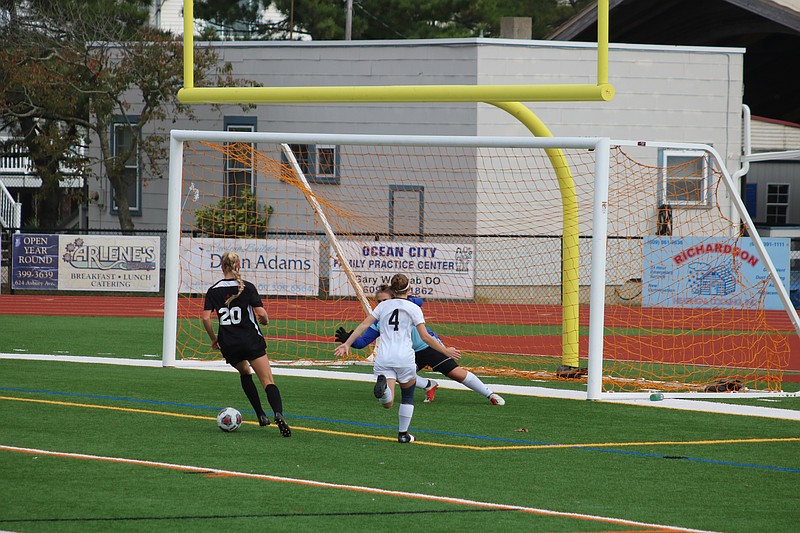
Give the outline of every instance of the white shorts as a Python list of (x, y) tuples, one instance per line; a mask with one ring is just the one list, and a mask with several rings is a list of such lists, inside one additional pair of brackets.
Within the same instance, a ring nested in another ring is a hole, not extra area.
[(394, 379), (399, 383), (407, 383), (416, 378), (416, 365), (406, 366), (391, 366), (385, 367), (377, 363), (374, 364), (373, 371), (374, 376), (383, 375), (388, 379)]

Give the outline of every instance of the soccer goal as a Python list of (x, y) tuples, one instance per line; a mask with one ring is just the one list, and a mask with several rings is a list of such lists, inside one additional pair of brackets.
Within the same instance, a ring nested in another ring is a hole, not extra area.
[[(592, 138), (389, 136), (172, 131), (171, 145), (163, 363), (170, 366), (181, 360), (215, 359), (199, 319), (206, 289), (221, 276), (220, 257), (227, 250), (241, 255), (243, 277), (257, 285), (272, 321), (265, 331), (270, 359), (278, 364), (334, 366), (368, 361), (369, 351), (355, 352), (347, 362), (333, 360), (334, 332), (339, 325), (351, 330), (364, 316), (378, 287), (399, 271), (410, 276), (413, 296), (421, 296), (428, 327), (464, 354), (460, 363), (477, 373), (537, 380), (566, 380), (585, 386), (590, 399), (646, 396), (656, 391), (669, 395), (780, 394), (784, 373), (794, 368), (790, 350), (799, 348), (800, 322), (788, 298), (789, 240), (759, 238), (716, 151), (706, 145), (634, 142)], [(568, 339), (576, 335), (577, 365)]]

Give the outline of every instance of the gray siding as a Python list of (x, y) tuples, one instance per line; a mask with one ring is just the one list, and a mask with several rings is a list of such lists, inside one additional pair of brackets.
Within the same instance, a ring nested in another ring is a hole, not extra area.
[(800, 175), (800, 161), (772, 161), (751, 163), (746, 179), (747, 184), (756, 184), (756, 211), (755, 216), (751, 216), (756, 224), (767, 224), (766, 216), (767, 198), (767, 184), (789, 184), (789, 202), (786, 225), (800, 226)]

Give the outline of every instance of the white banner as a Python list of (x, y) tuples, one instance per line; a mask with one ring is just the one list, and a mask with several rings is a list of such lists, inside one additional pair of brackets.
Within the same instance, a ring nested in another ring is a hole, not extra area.
[[(373, 295), (380, 284), (388, 284), (393, 274), (402, 273), (409, 277), (411, 288), (410, 295), (428, 298), (457, 299), (474, 299), (474, 249), (473, 245), (409, 242), (383, 242), (369, 241), (341, 241), (341, 245), (345, 256), (358, 281), (367, 295)], [(336, 258), (331, 258), (330, 267), (331, 271), (330, 292), (332, 296), (355, 296), (355, 292), (348, 281), (342, 266)]]
[(160, 257), (160, 238), (156, 236), (142, 236), (58, 235), (58, 290), (118, 291), (129, 292), (159, 292)]
[(209, 287), (223, 277), (221, 269), (221, 257), (226, 251), (236, 252), (241, 258), (241, 272), (244, 279), (254, 284), (260, 295), (318, 296), (319, 290), (319, 242), (314, 240), (235, 239), (230, 238), (181, 238), (180, 255), (181, 277), (180, 293), (205, 294)]

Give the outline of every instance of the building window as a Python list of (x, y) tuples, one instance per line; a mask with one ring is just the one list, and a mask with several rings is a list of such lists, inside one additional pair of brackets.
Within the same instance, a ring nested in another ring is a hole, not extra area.
[(787, 223), (789, 196), (789, 184), (779, 184), (769, 183), (767, 187), (766, 223), (772, 225), (782, 225)]
[[(322, 184), (340, 184), (339, 167), (339, 150), (337, 146), (333, 145), (325, 145), (289, 144), (290, 148), (302, 171), (309, 183)], [(282, 162), (288, 166), (289, 162), (286, 156), (282, 151)]]
[(664, 150), (660, 152), (661, 170), (660, 204), (672, 206), (708, 207), (711, 201), (709, 157), (704, 151), (696, 150)]
[[(226, 145), (225, 171), (225, 194), (229, 197), (240, 197), (247, 191), (253, 192), (254, 182), (253, 153), (255, 145), (251, 143), (234, 142)], [(256, 132), (256, 117), (225, 117), (224, 122), (225, 131), (234, 132)]]
[[(112, 153), (115, 158), (130, 152), (124, 166), (123, 177), (126, 181), (128, 186), (128, 200), (130, 213), (134, 215), (141, 215), (142, 211), (142, 189), (141, 176), (139, 170), (139, 156), (138, 149), (131, 152), (134, 139), (131, 126), (136, 124), (136, 117), (129, 117), (130, 124), (122, 122), (112, 123), (111, 142)], [(118, 208), (115, 198), (115, 190), (112, 184), (110, 188), (111, 198), (110, 207), (112, 213), (116, 213)]]

